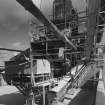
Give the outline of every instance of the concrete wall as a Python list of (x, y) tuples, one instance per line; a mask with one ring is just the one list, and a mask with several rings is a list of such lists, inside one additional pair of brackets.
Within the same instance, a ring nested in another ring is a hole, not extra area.
[[(96, 105), (105, 105), (105, 93), (104, 82), (103, 81), (99, 81), (97, 88), (96, 99)], [(102, 79), (102, 71), (100, 71), (100, 77), (98, 78)]]

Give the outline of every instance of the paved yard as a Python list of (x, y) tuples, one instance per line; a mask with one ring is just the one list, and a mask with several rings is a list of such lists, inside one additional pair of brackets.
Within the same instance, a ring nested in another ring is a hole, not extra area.
[(13, 86), (3, 86), (1, 87), (0, 88), (0, 105), (24, 105), (25, 99), (25, 97), (17, 90), (18, 89)]

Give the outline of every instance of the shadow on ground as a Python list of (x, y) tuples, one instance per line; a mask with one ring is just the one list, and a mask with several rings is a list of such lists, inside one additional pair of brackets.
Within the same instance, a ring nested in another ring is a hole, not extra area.
[(18, 93), (11, 93), (13, 94), (9, 94), (1, 95), (0, 98), (0, 105), (24, 105), (25, 101), (25, 98), (22, 94)]

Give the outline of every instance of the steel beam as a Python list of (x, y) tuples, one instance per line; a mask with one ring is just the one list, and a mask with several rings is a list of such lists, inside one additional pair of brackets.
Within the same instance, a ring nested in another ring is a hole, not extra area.
[(8, 51), (17, 52), (23, 52), (25, 51), (19, 50), (12, 49), (4, 48), (0, 48), (0, 50)]

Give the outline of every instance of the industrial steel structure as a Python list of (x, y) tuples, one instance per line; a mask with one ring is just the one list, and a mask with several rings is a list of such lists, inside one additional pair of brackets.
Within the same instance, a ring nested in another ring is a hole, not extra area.
[[(21, 52), (18, 55), (5, 62), (5, 73), (4, 77), (8, 84), (15, 85), (26, 97), (26, 105), (83, 105), (95, 105), (95, 96), (97, 84), (99, 80), (98, 80), (100, 68), (101, 70), (103, 66), (103, 58), (98, 52), (100, 46), (103, 51), (101, 54), (103, 54), (105, 49), (104, 46), (96, 45), (101, 42), (102, 35), (103, 35), (105, 19), (104, 20), (105, 12), (105, 2), (102, 0), (87, 0), (87, 4), (86, 11), (79, 12), (73, 8), (71, 0), (53, 0), (53, 15), (51, 19), (48, 19), (41, 11), (33, 2), (32, 0), (15, 0), (19, 3), (28, 11), (42, 23), (39, 25), (35, 24), (34, 20), (30, 20), (30, 33), (29, 31), (31, 37), (30, 42), (30, 48), (25, 51), (7, 49), (1, 48), (1, 50), (5, 50)], [(78, 29), (84, 25), (84, 30), (80, 30)], [(86, 98), (86, 102), (82, 102)], [(85, 97), (87, 93), (88, 98)], [(79, 104), (77, 101), (75, 100), (79, 100)], [(89, 99), (89, 95), (91, 95), (90, 97)]]

